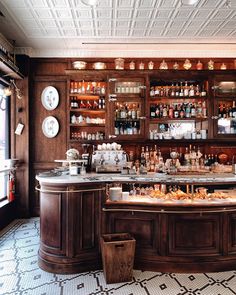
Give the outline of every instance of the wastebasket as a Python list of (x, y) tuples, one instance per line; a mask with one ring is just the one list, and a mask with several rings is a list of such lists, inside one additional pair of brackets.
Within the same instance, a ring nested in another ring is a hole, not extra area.
[(131, 281), (133, 276), (133, 269), (135, 249), (136, 240), (128, 233), (118, 233), (116, 234), (108, 234), (102, 235), (101, 240), (100, 238), (101, 244), (102, 257), (103, 265), (103, 269), (105, 278), (107, 284), (113, 283), (126, 282)]

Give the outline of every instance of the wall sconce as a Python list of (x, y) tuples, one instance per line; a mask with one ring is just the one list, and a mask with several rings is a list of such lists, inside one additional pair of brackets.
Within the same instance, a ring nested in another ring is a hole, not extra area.
[(15, 90), (16, 96), (18, 99), (22, 99), (23, 97), (21, 90), (17, 87), (14, 80), (12, 78), (10, 81), (10, 85), (8, 87), (4, 88), (4, 94), (7, 98), (7, 96), (11, 96), (13, 91), (14, 90)]

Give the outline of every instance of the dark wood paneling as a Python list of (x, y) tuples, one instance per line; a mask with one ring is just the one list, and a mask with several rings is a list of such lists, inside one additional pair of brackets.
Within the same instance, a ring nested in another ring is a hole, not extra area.
[(151, 248), (152, 249), (156, 247), (159, 227), (158, 225), (157, 214), (133, 213), (129, 213), (114, 213), (110, 214), (108, 218), (107, 223), (109, 227), (109, 232), (114, 233), (120, 233), (125, 232), (129, 233), (136, 239), (136, 243), (137, 247)]
[[(34, 89), (34, 100), (32, 106), (32, 114), (34, 119), (32, 123), (32, 134), (34, 134), (34, 141), (32, 141), (32, 151), (34, 151), (32, 160), (35, 162), (52, 162), (56, 159), (61, 159), (65, 158), (66, 146), (66, 134), (67, 130), (66, 121), (66, 101), (67, 97), (66, 92), (66, 81), (62, 82), (54, 82), (52, 77), (51, 81), (43, 82), (35, 82)], [(58, 90), (60, 99), (59, 106), (55, 110), (51, 111), (46, 110), (43, 106), (41, 100), (41, 92), (48, 86), (54, 86)], [(42, 126), (43, 120), (48, 116), (52, 116), (56, 117), (59, 122), (60, 128), (59, 132), (57, 136), (53, 138), (49, 138), (45, 137), (42, 130)]]
[(41, 218), (40, 225), (40, 229), (41, 233), (40, 235), (41, 245), (42, 249), (46, 250), (48, 253), (61, 254), (65, 253), (64, 248), (65, 250), (65, 233), (63, 232), (62, 203), (62, 194), (58, 193), (51, 194), (47, 193), (43, 193), (43, 195), (40, 199), (40, 205), (43, 209), (40, 213)]
[(229, 228), (228, 233), (229, 233), (228, 240), (229, 249), (228, 250), (230, 254), (236, 254), (236, 213), (233, 213), (228, 216), (228, 224)]
[(172, 215), (174, 216), (169, 217), (168, 224), (169, 239), (168, 246), (168, 254), (170, 255), (199, 256), (203, 255), (204, 256), (215, 254), (220, 254), (221, 250), (220, 236), (221, 216), (218, 214), (209, 214), (201, 216), (195, 214), (181, 215)]

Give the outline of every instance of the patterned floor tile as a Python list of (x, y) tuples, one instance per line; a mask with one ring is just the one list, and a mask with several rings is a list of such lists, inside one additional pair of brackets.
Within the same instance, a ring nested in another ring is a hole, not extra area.
[(104, 275), (101, 270), (79, 274), (65, 275), (47, 273), (38, 267), (38, 259), (37, 255), (39, 246), (39, 218), (33, 218), (22, 220), (16, 220), (12, 223), (0, 233), (0, 295), (236, 295), (236, 271), (214, 273), (194, 274), (184, 274), (153, 272), (147, 271), (134, 270), (133, 275), (133, 280), (129, 282), (114, 284), (106, 284)]

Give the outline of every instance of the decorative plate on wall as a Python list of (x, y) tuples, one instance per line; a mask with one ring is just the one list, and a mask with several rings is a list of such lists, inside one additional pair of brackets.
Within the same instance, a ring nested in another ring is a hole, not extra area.
[(56, 88), (52, 86), (47, 86), (43, 91), (41, 95), (41, 100), (43, 105), (45, 109), (49, 110), (53, 110), (58, 106), (59, 100), (59, 96), (58, 92)]
[(58, 134), (59, 130), (59, 125), (58, 121), (55, 117), (51, 116), (49, 116), (45, 118), (42, 124), (42, 130), (45, 136), (49, 138), (53, 138), (54, 137)]

